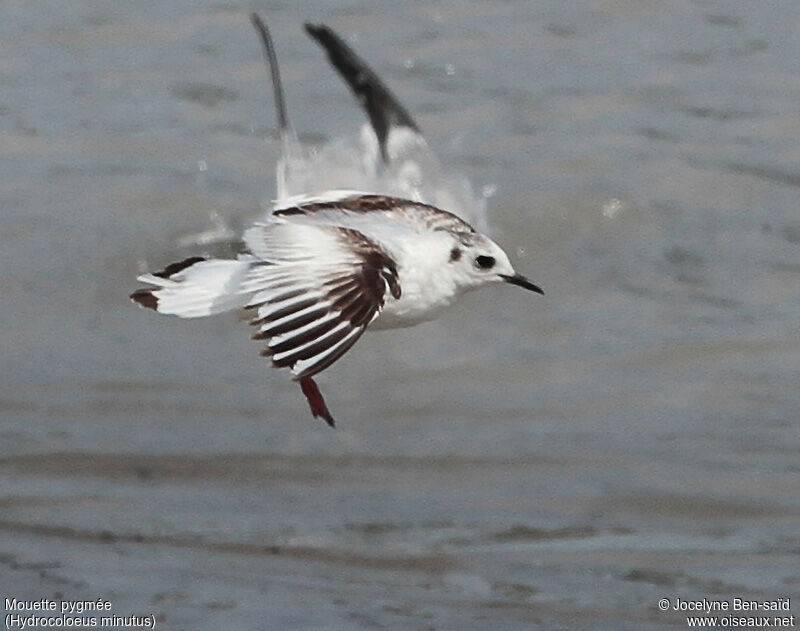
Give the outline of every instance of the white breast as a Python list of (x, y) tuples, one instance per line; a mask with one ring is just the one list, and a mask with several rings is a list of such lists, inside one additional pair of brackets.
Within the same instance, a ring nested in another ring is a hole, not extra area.
[(416, 234), (407, 238), (394, 239), (389, 247), (392, 257), (397, 263), (398, 278), (401, 289), (401, 298), (395, 299), (387, 293), (383, 310), (369, 328), (394, 328), (407, 327), (436, 318), (444, 308), (450, 305), (459, 292), (454, 276), (450, 272), (448, 261), (452, 243), (446, 233), (433, 232), (425, 235)]

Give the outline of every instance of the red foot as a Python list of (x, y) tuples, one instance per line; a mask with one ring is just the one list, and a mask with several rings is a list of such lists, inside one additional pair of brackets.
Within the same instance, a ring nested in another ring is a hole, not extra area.
[(326, 405), (323, 397), (317, 385), (311, 377), (305, 377), (300, 380), (300, 385), (303, 393), (307, 399), (314, 418), (322, 417), (330, 427), (335, 427), (335, 422)]

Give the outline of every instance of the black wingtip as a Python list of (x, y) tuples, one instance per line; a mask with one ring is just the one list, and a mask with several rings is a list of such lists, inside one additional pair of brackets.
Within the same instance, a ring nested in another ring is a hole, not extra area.
[(322, 24), (316, 24), (309, 22), (304, 22), (304, 28), (309, 35), (315, 38), (319, 36), (319, 35), (326, 27)]
[(348, 85), (365, 110), (378, 141), (384, 162), (389, 162), (386, 147), (390, 127), (407, 127), (419, 133), (419, 127), (408, 112), (378, 76), (348, 45), (334, 30), (324, 24), (315, 24), (308, 22), (304, 26), (307, 33), (326, 51), (329, 61)]
[(255, 12), (249, 12), (250, 20), (257, 32), (262, 45), (264, 56), (269, 66), (271, 78), (273, 86), (273, 93), (275, 104), (278, 123), (281, 130), (287, 130), (290, 125), (281, 82), (278, 64), (277, 57), (268, 27), (259, 15)]

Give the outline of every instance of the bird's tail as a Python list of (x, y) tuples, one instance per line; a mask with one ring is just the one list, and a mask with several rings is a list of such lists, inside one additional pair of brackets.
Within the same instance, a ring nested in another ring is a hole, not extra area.
[(139, 305), (161, 313), (174, 315), (184, 318), (204, 317), (245, 306), (254, 292), (247, 287), (257, 267), (252, 257), (242, 256), (237, 260), (207, 259), (200, 257), (192, 257), (180, 262), (171, 264), (161, 271), (140, 276), (137, 280), (156, 286), (151, 288), (140, 289), (131, 294), (130, 298)]

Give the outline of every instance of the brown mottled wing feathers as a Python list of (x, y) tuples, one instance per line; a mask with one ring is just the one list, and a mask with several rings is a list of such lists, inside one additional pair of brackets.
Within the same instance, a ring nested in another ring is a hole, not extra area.
[[(249, 306), (258, 308), (260, 314), (250, 322), (261, 327), (252, 338), (268, 341), (262, 355), (271, 357), (274, 368), (291, 368), (295, 379), (313, 376), (339, 359), (357, 340), (363, 331), (383, 306), (387, 290), (396, 298), (401, 297), (395, 263), (384, 251), (361, 233), (352, 229), (329, 226), (317, 228), (333, 236), (346, 254), (343, 261), (309, 271), (302, 267), (297, 269), (298, 279), (286, 281), (283, 276), (266, 291), (260, 294), (260, 301)], [(314, 274), (314, 280), (309, 284), (309, 274)]]
[(337, 200), (325, 201), (312, 201), (276, 210), (273, 214), (277, 217), (303, 215), (311, 217), (320, 212), (336, 211), (348, 214), (358, 214), (382, 212), (395, 219), (424, 230), (444, 230), (463, 233), (475, 233), (474, 228), (454, 214), (431, 205), (391, 196), (372, 194), (354, 194)]

